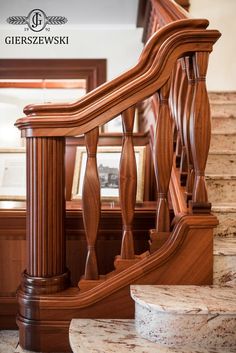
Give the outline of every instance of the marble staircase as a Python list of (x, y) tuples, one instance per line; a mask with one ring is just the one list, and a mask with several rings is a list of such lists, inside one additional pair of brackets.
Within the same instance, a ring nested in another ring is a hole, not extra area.
[(212, 204), (212, 210), (219, 220), (219, 226), (215, 229), (214, 248), (214, 284), (224, 285), (224, 283), (236, 283), (236, 92), (228, 93), (220, 92), (218, 93), (210, 93), (209, 96), (211, 105), (212, 125), (212, 134), (210, 150), (207, 166), (206, 173), (208, 187), (209, 199)]
[(117, 352), (124, 353), (128, 352), (139, 353), (236, 353), (236, 235), (236, 93), (221, 93), (209, 93), (210, 98), (212, 115), (212, 138), (206, 173), (209, 195), (209, 199), (212, 204), (212, 212), (218, 217), (220, 224), (215, 230), (214, 245), (214, 285), (201, 287), (193, 286), (131, 286), (131, 295), (135, 302), (135, 320), (107, 320), (75, 319), (71, 321), (69, 337), (72, 350), (76, 353), (113, 353)]

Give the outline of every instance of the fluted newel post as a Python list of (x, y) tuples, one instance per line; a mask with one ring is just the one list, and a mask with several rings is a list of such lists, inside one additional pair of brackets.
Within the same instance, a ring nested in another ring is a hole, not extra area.
[(100, 203), (100, 185), (98, 172), (97, 167), (96, 156), (99, 133), (98, 127), (86, 133), (85, 136), (85, 141), (87, 152), (87, 159), (82, 195), (82, 203), (83, 219), (87, 243), (87, 255), (85, 269), (84, 279), (91, 280), (95, 280), (99, 277), (95, 244), (96, 246), (97, 234), (99, 225), (100, 217), (101, 204)]
[(135, 257), (134, 248), (133, 232), (132, 229), (134, 214), (134, 210), (136, 201), (137, 183), (137, 174), (135, 154), (134, 150), (133, 141), (133, 132), (134, 118), (135, 108), (131, 107), (126, 110), (122, 113), (122, 118), (123, 130), (124, 136), (120, 164), (119, 186), (120, 198), (120, 203), (122, 216), (123, 226), (123, 232), (121, 250), (121, 259), (132, 259)]
[(186, 68), (186, 72), (188, 80), (188, 87), (187, 91), (185, 108), (184, 112), (183, 127), (183, 131), (184, 143), (186, 147), (187, 162), (188, 166), (188, 171), (186, 189), (186, 200), (188, 201), (192, 198), (192, 194), (194, 182), (194, 173), (193, 160), (191, 148), (190, 137), (190, 117), (194, 91), (195, 79), (193, 68), (193, 61), (192, 57), (187, 57), (185, 58)]
[(64, 227), (65, 211), (65, 172), (64, 167), (65, 141), (64, 137), (31, 137), (26, 139), (27, 151), (26, 150), (27, 160), (27, 265), (26, 270), (23, 274), (23, 279), (22, 284), (25, 291), (31, 294), (45, 294), (57, 292), (66, 288), (69, 284), (69, 275), (66, 269), (65, 256), (65, 231)]
[(168, 200), (168, 192), (171, 173), (173, 160), (173, 144), (172, 123), (169, 108), (168, 102), (170, 87), (170, 80), (168, 80), (164, 86), (160, 89), (159, 93), (160, 101), (160, 105), (158, 117), (156, 125), (155, 135), (154, 142), (154, 153), (153, 157), (155, 174), (157, 186), (157, 204), (156, 227), (156, 233), (165, 233), (170, 231), (170, 222)]
[(191, 206), (193, 212), (210, 212), (211, 205), (208, 203), (207, 188), (206, 190), (205, 171), (206, 165), (210, 144), (211, 130), (210, 109), (208, 96), (206, 88), (206, 83), (205, 81), (208, 63), (209, 53), (207, 52), (196, 52), (194, 56), (194, 71), (196, 80), (194, 97), (190, 121), (190, 137), (193, 160), (194, 164), (195, 178)]
[(181, 59), (181, 69), (182, 69), (180, 86), (179, 90), (178, 103), (178, 110), (177, 115), (178, 119), (179, 133), (182, 149), (181, 153), (180, 170), (180, 179), (181, 185), (185, 185), (186, 184), (187, 176), (187, 162), (186, 147), (184, 142), (183, 129), (184, 129), (183, 125), (184, 113), (188, 83), (186, 72), (186, 67), (184, 58)]

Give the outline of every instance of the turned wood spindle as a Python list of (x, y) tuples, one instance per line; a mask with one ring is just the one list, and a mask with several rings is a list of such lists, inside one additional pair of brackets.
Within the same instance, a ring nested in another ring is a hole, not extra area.
[(157, 186), (157, 207), (156, 228), (156, 232), (169, 232), (170, 230), (169, 205), (168, 207), (168, 192), (171, 173), (173, 160), (173, 143), (172, 124), (172, 120), (170, 114), (168, 102), (170, 87), (170, 78), (163, 87), (159, 91), (159, 95), (160, 101), (159, 112), (156, 127), (154, 143), (154, 155), (153, 157), (155, 174)]
[(188, 87), (187, 91), (185, 108), (183, 122), (183, 130), (184, 144), (186, 148), (187, 161), (188, 167), (188, 172), (186, 188), (186, 198), (188, 202), (192, 197), (192, 194), (194, 182), (194, 173), (193, 160), (191, 148), (190, 137), (190, 117), (194, 91), (195, 79), (193, 68), (193, 61), (192, 57), (186, 57), (185, 60), (187, 77), (188, 79)]
[(133, 127), (134, 123), (135, 107), (133, 106), (124, 111), (122, 114), (123, 134), (124, 133), (121, 157), (120, 162), (119, 189), (120, 195), (120, 203), (122, 216), (123, 226), (123, 232), (121, 250), (121, 259), (132, 259), (135, 257), (134, 248), (133, 232), (132, 230), (136, 198), (137, 186), (137, 174), (135, 154), (134, 150), (133, 141)]
[(96, 244), (98, 230), (100, 218), (101, 203), (100, 200), (100, 184), (98, 172), (97, 167), (97, 162), (96, 158), (97, 148), (99, 134), (99, 130), (100, 129), (96, 128), (85, 134), (85, 141), (87, 152), (87, 160), (82, 193), (82, 199), (83, 219), (87, 243), (87, 255), (85, 269), (84, 279), (91, 280), (95, 280), (99, 278), (97, 259), (95, 246)]
[(182, 75), (182, 69), (179, 60), (176, 64), (175, 78), (173, 86), (172, 103), (171, 102), (172, 110), (172, 115), (174, 119), (177, 131), (176, 142), (176, 167), (179, 167), (180, 165), (182, 149), (181, 139), (180, 134), (180, 130), (178, 118), (178, 103), (179, 103), (178, 99), (181, 81)]
[(178, 99), (178, 110), (177, 114), (179, 130), (179, 134), (182, 147), (181, 155), (180, 168), (180, 179), (181, 185), (186, 185), (187, 175), (187, 162), (186, 147), (184, 141), (183, 131), (184, 129), (183, 125), (184, 113), (186, 98), (187, 91), (188, 85), (188, 81), (186, 73), (186, 69), (185, 60), (183, 57), (180, 62), (181, 62), (181, 67), (182, 71), (181, 76), (181, 80)]
[(193, 58), (195, 78), (196, 79), (194, 97), (190, 121), (190, 138), (195, 174), (195, 178), (191, 206), (193, 212), (210, 212), (211, 205), (208, 202), (208, 198), (205, 177), (205, 171), (206, 165), (210, 144), (211, 130), (210, 109), (208, 96), (206, 88), (206, 83), (205, 81), (208, 63), (209, 53), (207, 52), (196, 52)]

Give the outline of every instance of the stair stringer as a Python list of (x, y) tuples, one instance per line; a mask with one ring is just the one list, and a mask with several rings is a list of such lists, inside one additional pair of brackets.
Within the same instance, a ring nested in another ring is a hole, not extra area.
[(183, 214), (178, 217), (174, 229), (169, 238), (161, 248), (127, 269), (109, 278), (92, 289), (81, 293), (78, 288), (72, 288), (56, 294), (50, 295), (32, 296), (25, 293), (22, 288), (18, 290), (19, 312), (17, 320), (19, 328), (22, 332), (20, 345), (29, 350), (37, 350), (62, 352), (70, 351), (68, 337), (68, 328), (72, 318), (134, 318), (134, 304), (130, 296), (130, 284), (156, 284), (203, 285), (212, 284), (213, 274), (213, 229), (218, 223), (216, 217), (212, 215), (193, 215)]

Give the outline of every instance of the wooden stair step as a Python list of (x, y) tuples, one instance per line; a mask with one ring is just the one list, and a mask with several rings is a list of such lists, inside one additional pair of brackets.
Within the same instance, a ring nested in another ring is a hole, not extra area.
[[(73, 319), (70, 326), (69, 334), (70, 344), (73, 352), (76, 353), (131, 353), (129, 352), (136, 353), (207, 353), (214, 352), (206, 349), (196, 349), (189, 347), (170, 347), (160, 344), (152, 342), (141, 337), (136, 332), (134, 320), (124, 320), (112, 319), (108, 320), (94, 319)], [(233, 350), (229, 349), (225, 350), (219, 349), (221, 350), (214, 350), (215, 353), (233, 353)]]
[(131, 287), (131, 295), (135, 302), (135, 323), (137, 332), (143, 337), (152, 341), (176, 347), (187, 346), (210, 349), (228, 349), (227, 352), (236, 349), (236, 293), (235, 288), (231, 287), (209, 286), (186, 286), (167, 285), (163, 286), (153, 285), (137, 285)]

